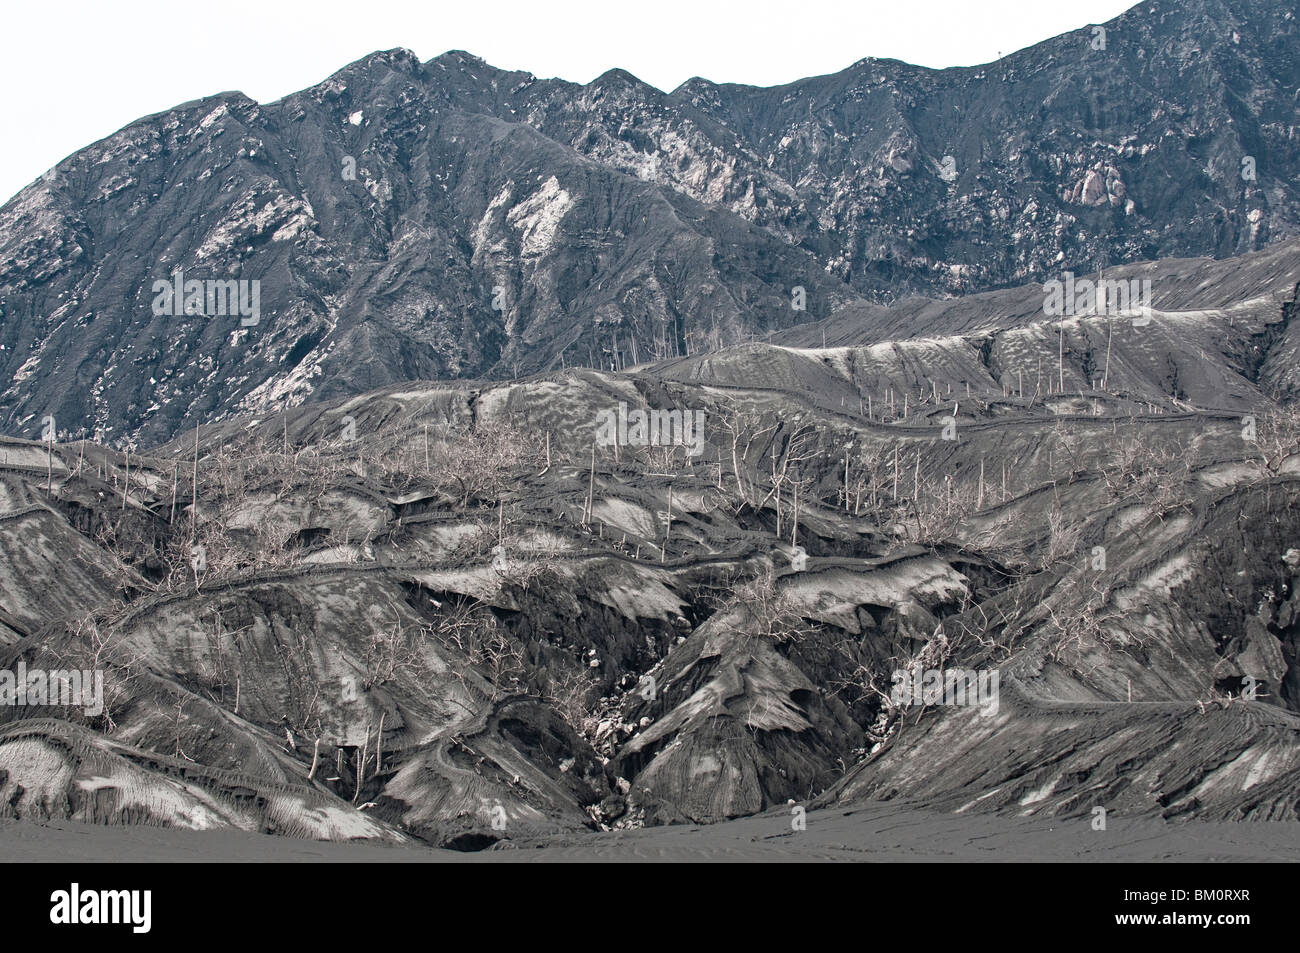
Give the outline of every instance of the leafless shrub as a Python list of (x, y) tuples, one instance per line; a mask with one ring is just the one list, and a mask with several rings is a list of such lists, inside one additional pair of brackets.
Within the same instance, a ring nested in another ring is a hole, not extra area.
[(228, 690), (233, 696), (242, 676), (242, 668), (239, 652), (227, 653), (226, 646), (228, 637), (238, 650), (240, 646), (243, 633), (250, 629), (251, 625), (232, 630), (228, 626), (219, 609), (214, 609), (209, 618), (210, 625), (204, 627), (203, 632), (208, 648), (204, 663), (197, 674), (210, 699), (219, 704), (226, 705)]
[(767, 425), (761, 415), (734, 407), (721, 414), (720, 428), (724, 438), (720, 452), (730, 465), (736, 493), (741, 506), (753, 505), (758, 492), (750, 476), (748, 459), (751, 449), (756, 443), (761, 445), (776, 428), (775, 424)]
[(690, 447), (678, 444), (652, 445), (632, 450), (630, 455), (641, 461), (647, 471), (662, 473), (677, 473), (692, 469), (695, 460), (690, 455)]
[[(1300, 452), (1300, 402), (1279, 406), (1270, 413), (1253, 415), (1254, 439), (1246, 441), (1247, 457), (1265, 476), (1274, 476), (1279, 474), (1285, 461)], [(1243, 423), (1243, 436), (1247, 429)]]
[(733, 594), (726, 604), (726, 608), (740, 613), (743, 632), (751, 638), (765, 640), (775, 646), (801, 641), (808, 635), (810, 628), (800, 613), (797, 601), (780, 588), (775, 568), (769, 566), (755, 577), (735, 587)]
[(1101, 477), (1113, 502), (1121, 504), (1140, 504), (1150, 507), (1154, 516), (1159, 517), (1175, 509), (1189, 507), (1192, 499), (1187, 486), (1194, 460), (1185, 448), (1162, 446), (1132, 434), (1114, 444), (1111, 455), (1102, 468)]
[(407, 673), (418, 677), (428, 669), (424, 652), (426, 640), (430, 635), (429, 628), (420, 624), (404, 625), (397, 607), (390, 605), (393, 618), (389, 624), (371, 630), (368, 634), (368, 643), (364, 662), (366, 674), (363, 685), (367, 690), (391, 681), (399, 673)]
[(522, 554), (518, 556), (506, 555), (505, 547), (498, 548), (499, 556), (494, 556), (494, 569), (502, 578), (518, 587), (525, 592), (535, 585), (556, 578), (556, 564), (548, 558)]
[[(816, 458), (819, 452), (814, 439), (815, 435), (812, 427), (795, 427), (785, 442), (774, 441), (769, 449), (769, 456), (766, 477), (769, 492), (756, 504), (760, 508), (766, 506), (769, 501), (773, 501), (776, 517), (776, 534), (779, 539), (783, 536), (783, 518), (788, 508), (793, 529), (790, 534), (792, 541), (796, 541), (799, 499), (802, 494), (806, 507), (808, 491), (812, 483), (803, 472), (804, 467)], [(783, 494), (787, 491), (790, 496), (783, 501)]]
[[(443, 613), (428, 629), (428, 634), (446, 648), (458, 654), (482, 674), (491, 686), (490, 700), (521, 690), (521, 680), (526, 673), (524, 646), (508, 633), (494, 615), (482, 608), (454, 607)], [(465, 682), (462, 672), (458, 677)]]
[(590, 700), (597, 687), (597, 680), (590, 669), (562, 667), (554, 674), (549, 675), (543, 693), (543, 699), (553, 706), (570, 726), (589, 739), (595, 727)]
[(1061, 506), (1059, 500), (1054, 500), (1047, 519), (1048, 533), (1045, 561), (1049, 565), (1063, 558), (1071, 558), (1077, 553), (1082, 536), (1083, 526), (1071, 520)]
[(947, 636), (942, 623), (918, 651), (891, 656), (883, 665), (875, 665), (863, 660), (860, 642), (851, 638), (840, 639), (832, 647), (838, 661), (837, 674), (829, 682), (832, 692), (852, 708), (864, 704), (876, 706), (876, 715), (872, 723), (866, 727), (868, 738), (875, 744), (883, 742), (895, 732), (901, 723), (902, 708), (893, 697), (894, 673), (910, 672), (917, 680), (924, 671), (942, 668), (954, 651), (956, 643)]
[[(1084, 585), (1085, 576), (1077, 573), (1066, 576), (1059, 589), (1041, 603), (1041, 618), (1048, 623), (1048, 658), (1077, 665), (1083, 662), (1093, 648), (1102, 648), (1106, 653), (1145, 644), (1143, 639), (1135, 636), (1130, 628), (1117, 624), (1116, 610), (1109, 606), (1110, 589), (1101, 587), (1100, 580), (1093, 578), (1088, 586)], [(1080, 674), (1088, 675), (1098, 667), (1098, 663)], [(1069, 610), (1057, 608), (1067, 606)]]
[(111, 623), (88, 613), (74, 620), (69, 627), (67, 638), (60, 641), (54, 652), (58, 663), (54, 667), (103, 672), (103, 710), (98, 715), (87, 716), (93, 726), (109, 734), (118, 728), (114, 717), (132, 696), (146, 672), (145, 654), (134, 647), (122, 631), (113, 627)]
[(516, 468), (536, 465), (542, 453), (536, 437), (505, 422), (488, 421), (480, 423), (468, 433), (455, 435), (438, 443), (435, 454), (437, 472), (454, 481), (459, 497), (459, 504), (463, 509), (474, 499), (482, 498), (493, 503), (499, 500), (506, 489), (513, 484)]

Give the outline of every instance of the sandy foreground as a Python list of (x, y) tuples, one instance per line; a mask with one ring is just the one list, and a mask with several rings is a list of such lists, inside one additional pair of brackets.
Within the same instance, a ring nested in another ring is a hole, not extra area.
[(806, 830), (793, 831), (790, 815), (783, 811), (709, 826), (680, 826), (573, 836), (542, 846), (521, 846), (467, 853), (422, 847), (395, 847), (308, 841), (236, 831), (190, 831), (144, 827), (109, 827), (67, 822), (40, 823), (0, 821), (0, 862), (542, 862), (778, 862), (782, 861), (939, 862), (1263, 862), (1300, 861), (1300, 823), (1165, 822), (1158, 819), (1109, 817), (1106, 831), (1093, 831), (1088, 818), (1046, 819), (947, 814), (891, 803), (878, 803), (808, 812)]

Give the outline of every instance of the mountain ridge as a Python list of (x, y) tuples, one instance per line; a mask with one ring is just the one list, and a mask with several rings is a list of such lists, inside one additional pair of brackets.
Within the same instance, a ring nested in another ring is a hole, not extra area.
[[(618, 367), (714, 349), (913, 295), (944, 297), (1047, 280), (1060, 272), (1172, 257), (1241, 255), (1300, 233), (1300, 149), (1291, 94), (1300, 84), (1295, 15), (1277, 0), (1147, 2), (1106, 23), (1104, 50), (1091, 26), (1033, 45), (986, 66), (934, 69), (867, 57), (837, 72), (767, 88), (689, 80), (666, 94), (615, 67), (585, 85), (497, 68), (461, 50), (422, 61), (402, 48), (369, 54), (305, 90), (262, 105), (237, 92), (218, 93), (141, 119), (66, 159), (0, 210), (0, 370), (16, 381), (0, 397), (0, 418), (12, 433), (28, 433), (47, 414), (101, 440), (159, 442), (200, 420), (363, 391), (400, 379), (513, 376), (571, 364)], [(175, 271), (261, 282), (263, 322), (241, 336), (218, 321), (150, 318), (148, 289)], [(804, 311), (792, 308), (794, 288), (805, 289)], [(1256, 180), (1237, 174), (1249, 156)]]

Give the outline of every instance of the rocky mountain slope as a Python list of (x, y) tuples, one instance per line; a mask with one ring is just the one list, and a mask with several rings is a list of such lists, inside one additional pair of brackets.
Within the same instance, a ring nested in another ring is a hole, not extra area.
[[(9, 433), (32, 437), (49, 414), (65, 436), (152, 445), (202, 422), (348, 396), (408, 379), (505, 378), (578, 366), (613, 370), (702, 353), (919, 294), (937, 297), (1051, 280), (1062, 272), (1174, 257), (1238, 255), (1295, 235), (1300, 214), (1296, 94), (1300, 79), (1295, 9), (1283, 0), (1149, 0), (1101, 28), (1085, 27), (981, 67), (931, 70), (870, 58), (837, 73), (766, 90), (692, 80), (667, 95), (615, 70), (583, 85), (501, 70), (459, 51), (422, 63), (402, 49), (371, 55), (311, 88), (267, 105), (227, 92), (143, 119), (71, 156), (0, 208), (0, 374), (12, 381), (0, 396), (0, 419)], [(154, 284), (183, 278), (260, 283), (256, 324), (210, 310), (156, 314)]]
[[(103, 709), (0, 706), (0, 815), (432, 844), (463, 850), (551, 842), (577, 833), (901, 799), (951, 812), (1090, 819), (1100, 807), (1119, 825), (1155, 819), (1296, 820), (1300, 812), (1300, 609), (1300, 425), (1286, 380), (1300, 285), (1300, 248), (1293, 243), (1230, 262), (1167, 262), (1149, 324), (1095, 315), (1050, 320), (1009, 309), (1041, 288), (953, 304), (935, 337), (817, 347), (755, 343), (624, 372), (573, 368), (508, 382), (396, 383), (366, 394), (210, 424), (139, 456), (81, 440), (0, 444), (0, 669), (105, 669)], [(895, 694), (901, 672), (980, 673), (996, 687), (971, 703)], [(676, 411), (693, 426), (656, 445), (635, 428), (637, 410)]]

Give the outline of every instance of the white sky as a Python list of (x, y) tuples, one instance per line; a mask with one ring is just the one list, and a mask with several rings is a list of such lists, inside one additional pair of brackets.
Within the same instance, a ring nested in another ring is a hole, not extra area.
[(936, 67), (978, 64), (1086, 24), (1105, 22), (1133, 5), (1133, 0), (645, 0), (572, 0), (521, 2), (517, 0), (215, 0), (200, 4), (178, 0), (30, 0), (7, 3), (0, 17), (0, 131), (0, 203), (59, 160), (140, 117), (220, 91), (239, 90), (265, 103), (316, 83), (343, 66), (375, 50), (404, 47), (426, 60), (450, 49), (465, 49), (496, 66), (585, 83), (616, 65), (667, 92), (694, 75), (722, 82), (772, 85), (839, 70), (868, 55)]

